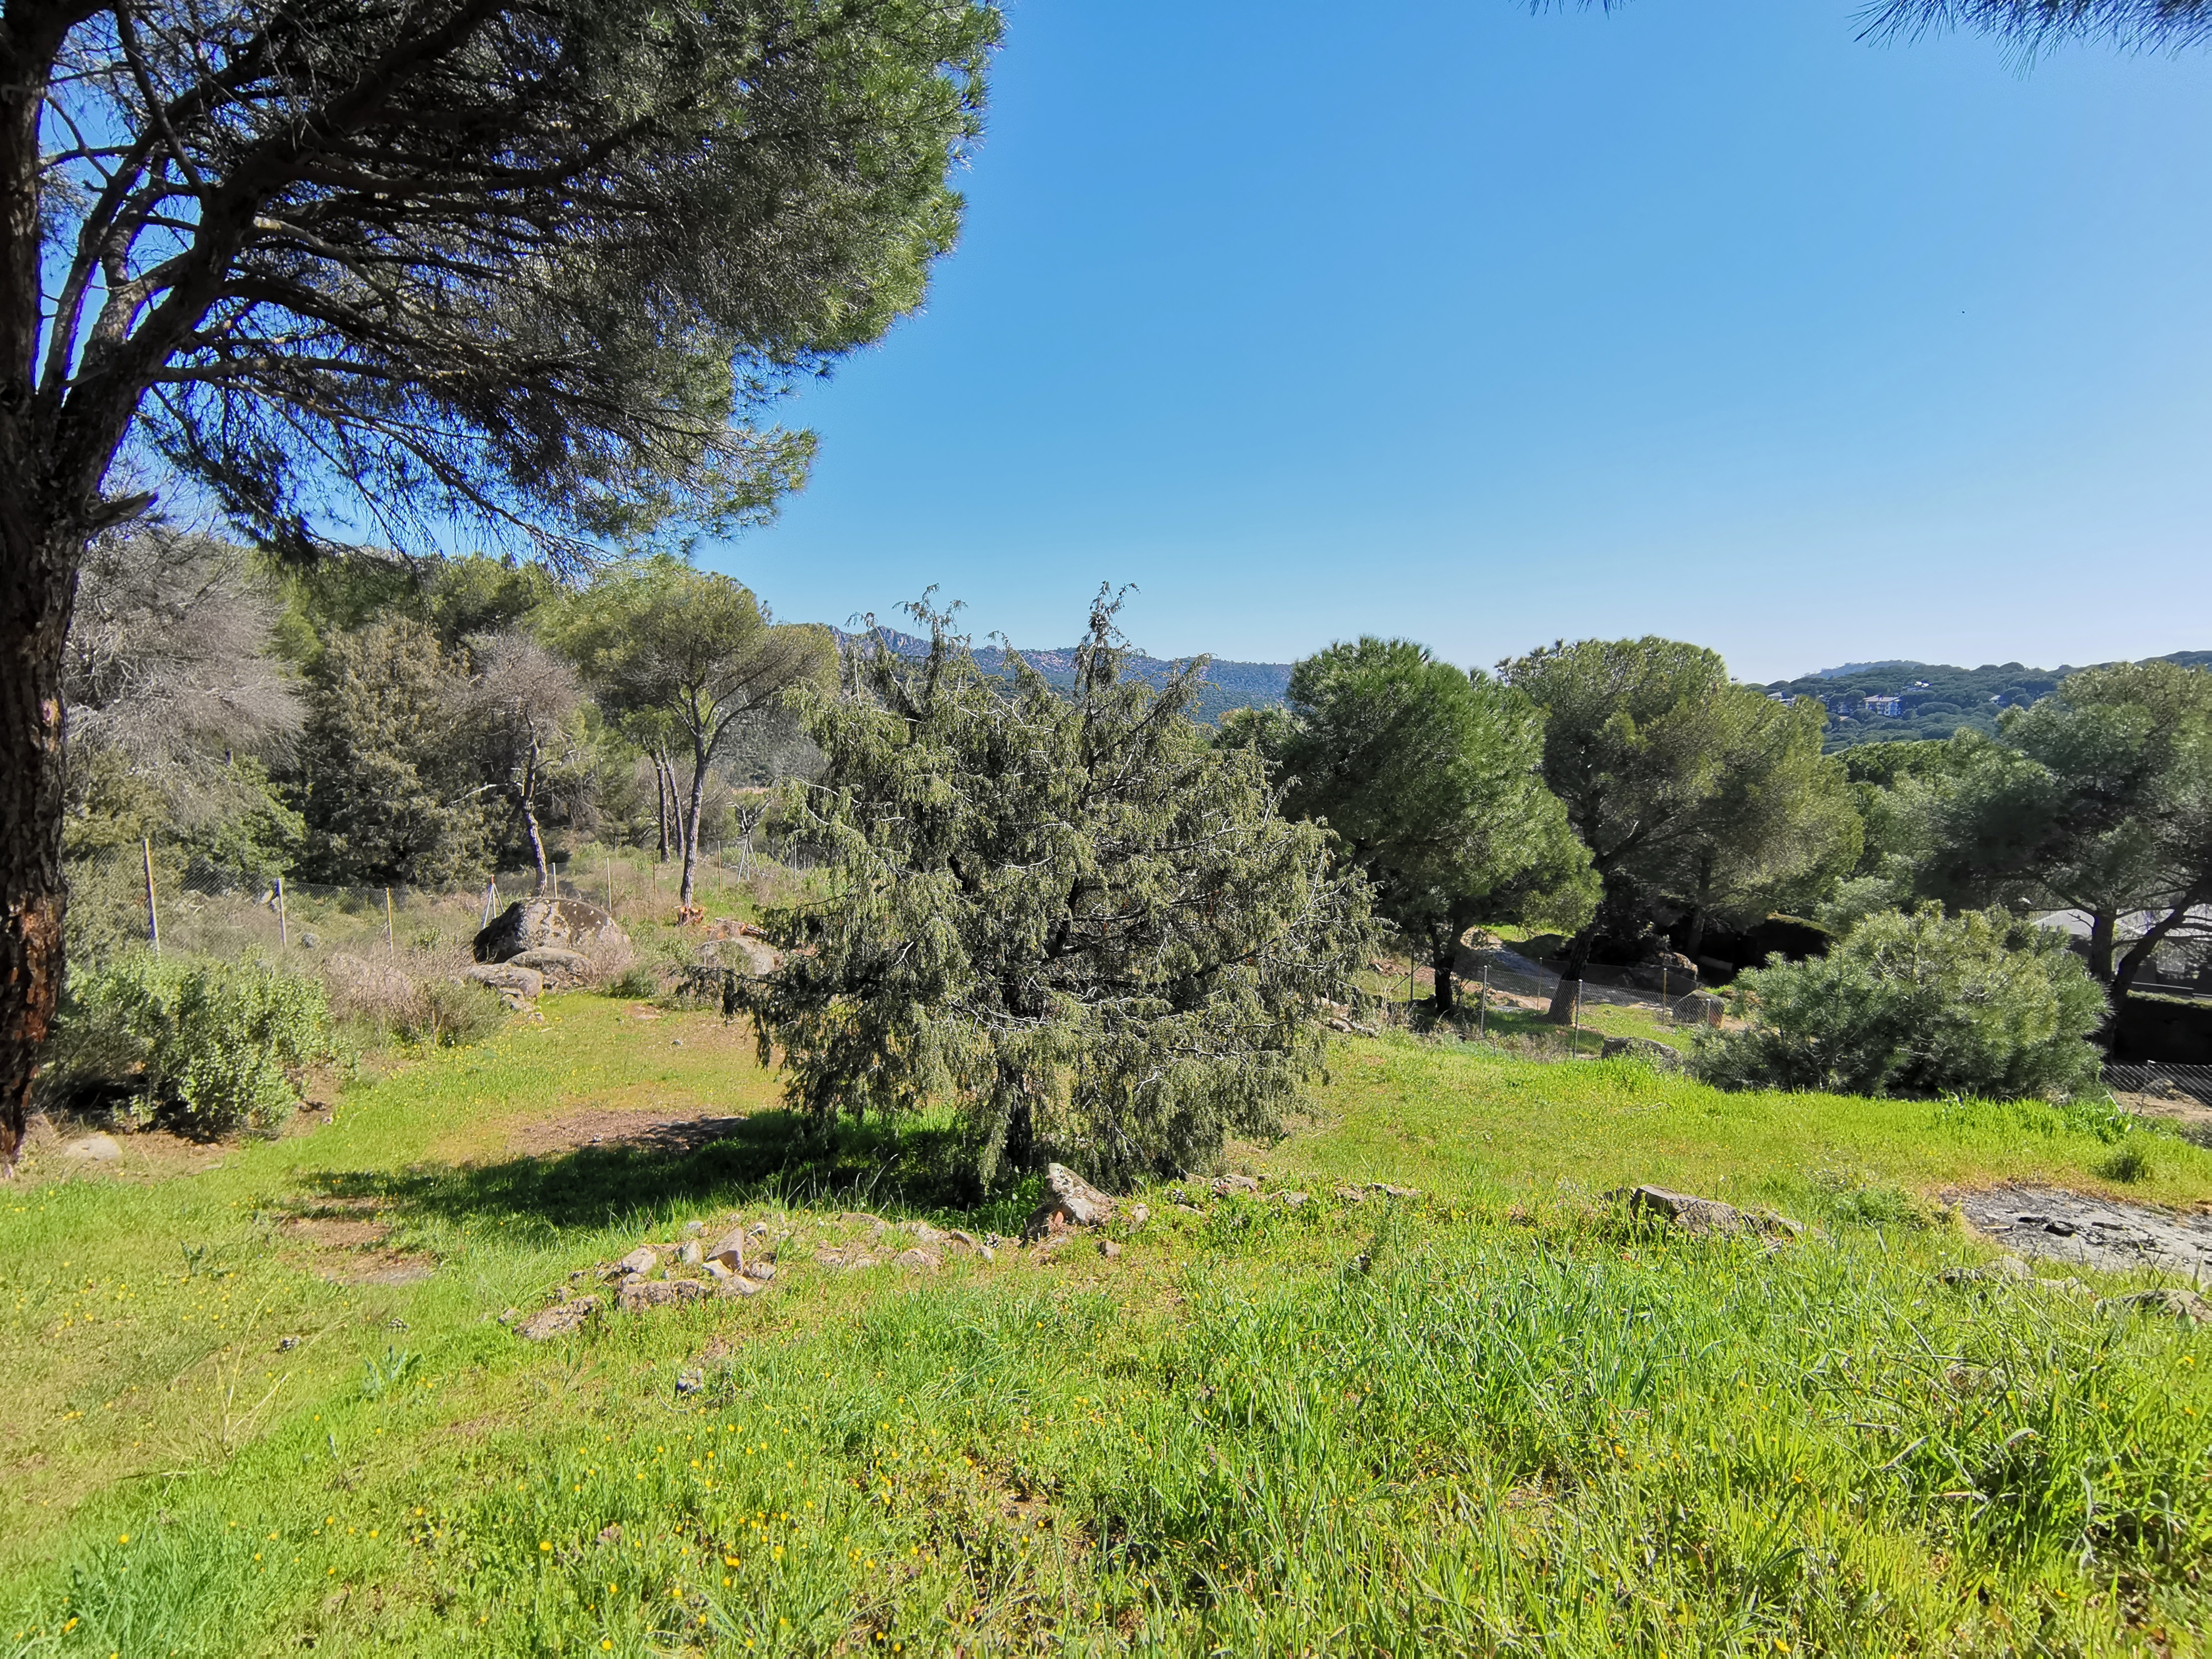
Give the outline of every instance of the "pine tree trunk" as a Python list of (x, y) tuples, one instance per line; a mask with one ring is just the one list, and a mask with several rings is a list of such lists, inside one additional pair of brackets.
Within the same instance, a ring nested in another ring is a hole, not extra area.
[(0, 481), (0, 1171), (12, 1177), (25, 1133), (33, 1071), (57, 1007), (63, 981), (64, 888), (61, 859), (65, 738), (60, 673), (82, 538), (39, 534), (18, 477)]
[(699, 830), (709, 757), (704, 744), (695, 748), (693, 775), (687, 808), (678, 824), (681, 843), (682, 871), (678, 907), (688, 910), (694, 900)]
[(1449, 1017), (1455, 1010), (1455, 986), (1454, 969), (1457, 945), (1456, 932), (1449, 921), (1431, 928), (1431, 959), (1434, 986), (1434, 1010), (1439, 1018)]
[(672, 790), (672, 770), (657, 746), (652, 755), (656, 777), (656, 804), (658, 836), (657, 857), (659, 862), (666, 862), (669, 856), (669, 803)]
[(1570, 1024), (1575, 1021), (1582, 978), (1594, 949), (1595, 935), (1593, 929), (1586, 928), (1571, 941), (1566, 959), (1561, 965), (1560, 978), (1546, 1018), (1553, 1024)]
[(2188, 915), (2191, 909), (2202, 900), (2200, 896), (2193, 892), (2184, 894), (2160, 920), (2146, 929), (2142, 936), (2121, 957), (2108, 981), (2112, 1018), (2116, 1020), (2132, 988), (2132, 984), (2158, 946)]
[(2113, 957), (2116, 946), (2116, 913), (2101, 909), (2092, 913), (2091, 929), (2087, 943), (2087, 965), (2090, 975), (2102, 983), (2110, 985), (2113, 977)]

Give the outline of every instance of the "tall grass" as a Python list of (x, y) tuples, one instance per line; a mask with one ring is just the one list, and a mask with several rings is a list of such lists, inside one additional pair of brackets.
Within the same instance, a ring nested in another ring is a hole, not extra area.
[[(1929, 1106), (1719, 1096), (1624, 1065), (1538, 1066), (1408, 1043), (1346, 1045), (1316, 1130), (1267, 1154), (1313, 1191), (1304, 1206), (1231, 1197), (1189, 1214), (1159, 1191), (1113, 1261), (1080, 1241), (1045, 1264), (954, 1256), (936, 1273), (817, 1267), (814, 1242), (866, 1229), (852, 1210), (1012, 1232), (1030, 1194), (948, 1215), (929, 1130), (811, 1139), (766, 1111), (689, 1158), (592, 1146), (542, 1158), (497, 1154), (499, 1125), (635, 1091), (654, 1114), (761, 1105), (773, 1080), (708, 1016), (637, 1023), (624, 1006), (554, 998), (547, 1022), (357, 1086), (313, 1137), (240, 1148), (222, 1170), (142, 1188), (87, 1179), (21, 1189), (0, 1208), (0, 1342), (18, 1398), (0, 1654), (904, 1652), (1883, 1654), (2202, 1652), (2212, 1524), (2212, 1334), (2037, 1285), (1942, 1276), (1984, 1252), (1937, 1220), (1927, 1172), (2056, 1168), (2080, 1184), (2112, 1146), (2065, 1121), (2029, 1137), (1987, 1114), (1932, 1128)], [(766, 1296), (627, 1317), (536, 1347), (500, 1323), (635, 1244), (738, 1213), (788, 1239)], [(1697, 1134), (1705, 1175), (1768, 1194), (1826, 1231), (1781, 1249), (1630, 1231), (1579, 1191)], [(420, 1284), (359, 1283), (300, 1243), (299, 1219), (368, 1215), (435, 1271)], [(1517, 1133), (1549, 1150), (1545, 1195), (1516, 1200), (1482, 1161)], [(1338, 1200), (1325, 1172), (1356, 1158), (1364, 1175), (1423, 1185), (1419, 1200)], [(2198, 1149), (2160, 1143), (2160, 1191), (2212, 1192)]]

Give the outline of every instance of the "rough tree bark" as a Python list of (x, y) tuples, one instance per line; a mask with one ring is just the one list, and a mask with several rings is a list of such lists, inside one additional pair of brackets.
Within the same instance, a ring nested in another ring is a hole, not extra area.
[(1431, 925), (1430, 929), (1432, 973), (1434, 983), (1433, 1009), (1439, 1018), (1450, 1017), (1456, 1007), (1455, 964), (1458, 943), (1458, 931), (1449, 919)]
[[(74, 595), (76, 548), (30, 522), (16, 490), (0, 491), (0, 1169), (12, 1176), (22, 1145), (38, 1051), (50, 1029), (62, 987), (64, 894), (62, 860), (64, 727), (61, 690), (61, 658)], [(16, 478), (24, 477), (18, 453), (9, 453), (0, 466)]]
[(2087, 967), (2090, 974), (2100, 982), (2111, 986), (2114, 976), (2113, 961), (2117, 936), (2117, 914), (2110, 910), (2097, 909), (2091, 912), (2091, 927), (2087, 944)]
[(669, 823), (671, 802), (674, 787), (672, 763), (657, 744), (651, 753), (656, 777), (657, 861), (665, 863), (670, 856)]
[(678, 823), (682, 866), (678, 908), (689, 911), (694, 902), (698, 846), (704, 793), (711, 757), (705, 742), (696, 744), (692, 779), (688, 800)]

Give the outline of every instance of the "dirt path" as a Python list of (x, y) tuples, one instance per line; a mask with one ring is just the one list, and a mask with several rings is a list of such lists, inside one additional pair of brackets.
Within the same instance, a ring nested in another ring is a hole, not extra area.
[(2049, 1188), (2007, 1188), (1960, 1196), (1956, 1202), (1977, 1231), (2022, 1256), (2039, 1256), (2116, 1272), (2150, 1267), (2185, 1274), (2197, 1283), (2212, 1282), (2212, 1217), (2175, 1217), (2163, 1211)]

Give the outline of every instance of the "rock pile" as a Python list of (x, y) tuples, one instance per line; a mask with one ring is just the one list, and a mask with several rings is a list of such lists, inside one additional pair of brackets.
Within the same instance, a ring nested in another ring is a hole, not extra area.
[[(590, 1273), (614, 1288), (614, 1306), (622, 1312), (635, 1313), (709, 1299), (748, 1297), (757, 1294), (775, 1276), (775, 1247), (765, 1242), (766, 1225), (757, 1223), (750, 1231), (734, 1226), (712, 1247), (702, 1246), (698, 1236), (703, 1230), (695, 1222), (685, 1230), (691, 1236), (677, 1243), (643, 1243), (615, 1263), (600, 1262)], [(605, 1303), (599, 1295), (570, 1296), (514, 1326), (518, 1334), (529, 1340), (542, 1340), (577, 1330), (602, 1311)]]

